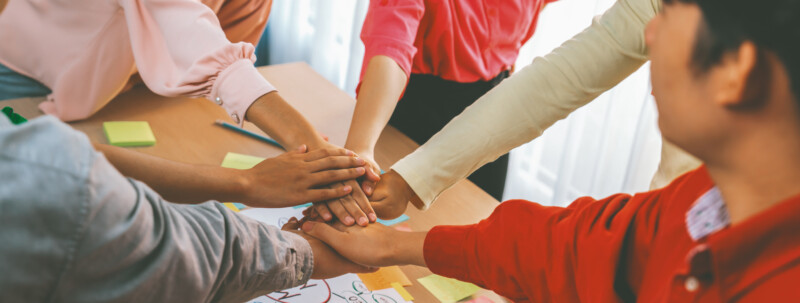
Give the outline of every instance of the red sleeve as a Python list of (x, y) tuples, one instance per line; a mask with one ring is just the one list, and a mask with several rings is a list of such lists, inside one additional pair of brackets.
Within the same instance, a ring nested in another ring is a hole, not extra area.
[[(625, 255), (637, 261), (643, 252), (646, 256), (647, 245), (655, 235), (661, 201), (662, 189), (633, 196), (619, 194), (598, 201), (587, 197), (576, 200), (568, 207), (547, 207), (524, 200), (514, 200), (501, 203), (491, 216), (475, 225), (461, 226), (438, 226), (429, 232), (424, 244), (424, 257), (429, 268), (435, 273), (474, 283), (494, 291), (513, 300), (529, 300), (533, 302), (577, 302), (591, 294), (592, 301), (604, 302), (620, 300), (614, 284), (618, 272), (630, 277), (624, 266), (618, 268), (620, 256)], [(636, 250), (634, 254), (624, 253)]]
[(362, 80), (368, 63), (375, 55), (384, 55), (391, 58), (405, 71), (407, 75), (411, 73), (412, 60), (416, 52), (414, 44), (420, 22), (425, 10), (425, 6), (422, 0), (371, 0), (361, 33), (361, 38), (365, 46), (365, 53), (361, 71)]

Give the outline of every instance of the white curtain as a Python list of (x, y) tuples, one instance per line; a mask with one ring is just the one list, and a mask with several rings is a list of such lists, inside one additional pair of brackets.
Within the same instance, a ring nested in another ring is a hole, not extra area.
[[(647, 190), (660, 158), (660, 135), (657, 128), (655, 104), (650, 94), (648, 65), (645, 65), (617, 86), (546, 130), (542, 136), (531, 142), (512, 150), (511, 155), (504, 199), (526, 199), (548, 205), (565, 206), (578, 197), (587, 196), (598, 198), (621, 192), (630, 193)], [(562, 0), (548, 5), (541, 15), (536, 34), (523, 48), (517, 62), (517, 66), (527, 65), (537, 56), (544, 55), (587, 27), (594, 16), (601, 14), (613, 4), (614, 0)]]
[[(647, 189), (660, 157), (660, 138), (655, 121), (656, 113), (649, 86), (649, 72), (646, 65), (616, 87), (547, 130), (541, 137), (512, 151), (504, 199), (522, 198), (548, 205), (565, 205), (579, 196), (603, 197), (618, 192), (635, 192)], [(318, 72), (352, 96), (358, 81), (364, 49), (359, 36), (369, 0), (274, 0), (269, 30), (270, 64), (298, 61), (306, 61)], [(592, 18), (608, 9), (615, 0), (560, 0), (547, 6), (540, 17), (537, 31), (533, 38), (523, 46), (516, 64), (518, 68), (530, 63), (534, 57), (544, 55), (588, 26)]]
[(368, 0), (274, 0), (268, 27), (269, 63), (274, 64), (302, 61), (307, 63), (316, 71), (350, 95), (355, 97), (355, 89), (358, 83), (364, 48), (359, 36), (368, 6)]

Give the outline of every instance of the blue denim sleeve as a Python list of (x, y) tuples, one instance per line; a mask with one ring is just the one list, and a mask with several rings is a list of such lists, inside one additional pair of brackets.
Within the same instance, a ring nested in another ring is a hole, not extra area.
[(313, 257), (308, 242), (301, 237), (235, 214), (220, 204), (212, 201), (197, 205), (170, 204), (141, 182), (123, 177), (101, 154), (95, 152), (86, 137), (50, 117), (35, 119), (18, 127), (0, 126), (0, 178), (13, 181), (0, 185), (0, 260), (0, 289), (4, 298), (13, 301), (152, 302), (178, 301), (193, 302), (227, 302), (242, 301), (277, 290), (304, 284), (313, 271)]

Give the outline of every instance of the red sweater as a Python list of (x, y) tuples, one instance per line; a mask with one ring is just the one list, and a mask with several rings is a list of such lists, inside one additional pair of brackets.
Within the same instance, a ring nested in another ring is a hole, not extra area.
[(424, 254), (427, 265), (435, 273), (478, 284), (518, 302), (800, 302), (800, 196), (793, 197), (745, 221), (718, 231), (698, 241), (693, 241), (687, 230), (686, 214), (695, 201), (714, 186), (705, 168), (701, 167), (682, 176), (663, 189), (634, 195), (616, 195), (600, 200), (581, 198), (568, 207), (546, 207), (526, 201), (516, 200), (502, 203), (489, 218), (472, 226), (437, 226), (429, 232), (424, 245)]

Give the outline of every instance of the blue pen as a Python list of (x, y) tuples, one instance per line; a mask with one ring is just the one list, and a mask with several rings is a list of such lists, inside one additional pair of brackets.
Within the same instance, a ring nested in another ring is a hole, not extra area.
[(247, 130), (231, 124), (217, 119), (214, 123), (228, 129), (238, 132), (243, 134), (263, 141), (273, 145), (282, 149), (284, 149), (284, 147), (274, 140), (253, 132)]

